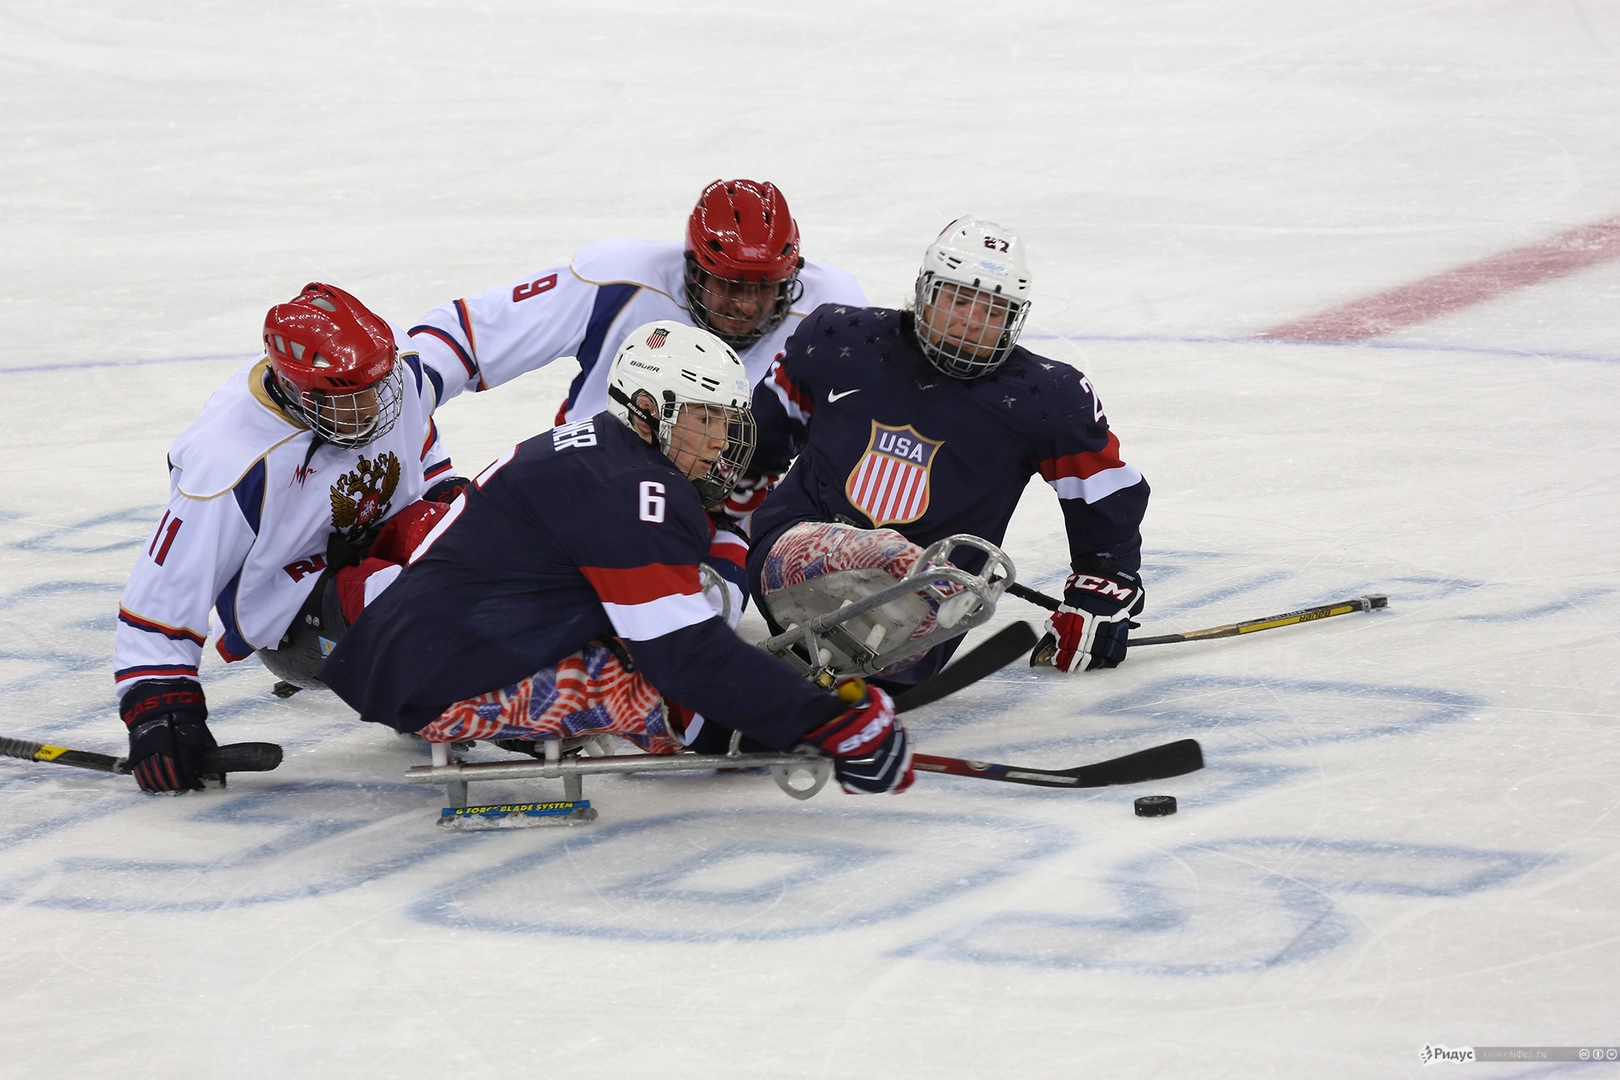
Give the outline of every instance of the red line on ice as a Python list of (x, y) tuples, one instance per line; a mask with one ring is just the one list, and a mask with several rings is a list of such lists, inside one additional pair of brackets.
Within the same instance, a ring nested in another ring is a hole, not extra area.
[(1411, 325), (1421, 323), (1528, 286), (1560, 278), (1586, 268), (1620, 257), (1620, 215), (1572, 229), (1537, 243), (1520, 247), (1358, 300), (1309, 317), (1262, 330), (1255, 337), (1272, 339), (1343, 342), (1366, 340)]

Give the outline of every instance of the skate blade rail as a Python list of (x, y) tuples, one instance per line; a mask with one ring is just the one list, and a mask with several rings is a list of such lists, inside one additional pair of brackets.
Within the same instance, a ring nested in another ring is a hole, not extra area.
[[(765, 640), (760, 646), (787, 662), (801, 673), (828, 685), (833, 676), (876, 674), (891, 665), (963, 635), (992, 618), (1000, 595), (1016, 581), (1016, 570), (1010, 558), (997, 546), (970, 534), (954, 534), (930, 545), (920, 556), (912, 573), (886, 588)], [(844, 627), (850, 620), (893, 601), (916, 593), (942, 614), (937, 628), (918, 638), (910, 638), (883, 652), (858, 639)], [(950, 564), (948, 558), (960, 546), (985, 554), (986, 567), (977, 575)], [(959, 591), (947, 594), (940, 587), (943, 582), (961, 587)]]
[[(569, 815), (576, 821), (593, 821), (597, 814), (583, 798), (583, 777), (588, 774), (705, 771), (728, 769), (767, 768), (782, 791), (797, 799), (807, 799), (818, 793), (832, 775), (832, 760), (812, 755), (789, 753), (741, 753), (734, 750), (741, 736), (733, 735), (733, 752), (722, 755), (675, 754), (671, 755), (632, 754), (597, 757), (562, 756), (560, 741), (551, 738), (543, 741), (545, 760), (521, 760), (466, 763), (451, 760), (449, 744), (433, 743), (434, 765), (408, 768), (404, 778), (407, 783), (445, 785), (451, 812), (489, 809), (468, 807), (467, 785), (474, 782), (523, 779), (563, 779), (565, 802), (582, 804)], [(513, 827), (518, 821), (501, 827)]]

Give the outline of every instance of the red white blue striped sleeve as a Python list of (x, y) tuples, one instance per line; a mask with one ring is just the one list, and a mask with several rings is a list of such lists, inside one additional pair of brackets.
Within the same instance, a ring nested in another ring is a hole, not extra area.
[(1140, 566), (1141, 528), (1151, 491), (1140, 470), (1124, 461), (1118, 437), (1111, 430), (1089, 379), (1066, 365), (1052, 365), (1057, 401), (1049, 403), (1049, 421), (1041, 426), (1032, 450), (1037, 471), (1058, 495), (1062, 509), (1073, 568), (1078, 570), (1103, 558), (1131, 571)]
[(728, 624), (736, 629), (748, 601), (748, 590), (746, 564), (749, 548), (745, 539), (730, 529), (715, 529), (704, 563), (721, 579), (721, 585), (730, 596)]
[(1102, 450), (1080, 452), (1043, 460), (1039, 466), (1040, 473), (1061, 499), (1077, 499), (1089, 504), (1095, 504), (1115, 493), (1141, 482), (1143, 477), (1140, 471), (1122, 460), (1118, 437), (1110, 430)]
[(716, 612), (703, 595), (701, 578), (697, 565), (671, 565), (656, 563), (626, 569), (590, 566), (579, 567), (582, 573), (595, 591), (617, 634), (633, 642), (650, 640), (716, 617)]
[[(785, 353), (777, 357), (766, 377), (753, 391), (752, 407), (757, 427), (757, 442), (750, 469), (755, 476), (784, 473), (804, 444), (813, 408), (813, 391), (790, 378), (786, 370), (788, 359)], [(790, 339), (790, 350), (795, 343)]]
[(808, 424), (815, 408), (811, 393), (794, 382), (785, 370), (783, 357), (779, 356), (773, 364), (764, 384), (778, 401), (788, 418), (800, 424)]

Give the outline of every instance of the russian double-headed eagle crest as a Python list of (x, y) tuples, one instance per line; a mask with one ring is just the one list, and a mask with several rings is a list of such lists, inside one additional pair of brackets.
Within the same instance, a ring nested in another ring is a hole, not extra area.
[(386, 514), (400, 478), (401, 468), (399, 460), (393, 452), (385, 452), (372, 459), (361, 457), (354, 469), (340, 477), (330, 488), (334, 528), (352, 542), (358, 540), (374, 525), (382, 520)]

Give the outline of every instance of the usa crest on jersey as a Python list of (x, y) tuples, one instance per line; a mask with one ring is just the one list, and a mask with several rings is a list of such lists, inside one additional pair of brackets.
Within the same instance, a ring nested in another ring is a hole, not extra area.
[(912, 425), (890, 426), (873, 421), (868, 447), (847, 479), (845, 493), (851, 504), (867, 516), (875, 527), (912, 522), (924, 515), (929, 505), (931, 468), (936, 453), (943, 441), (924, 438)]

